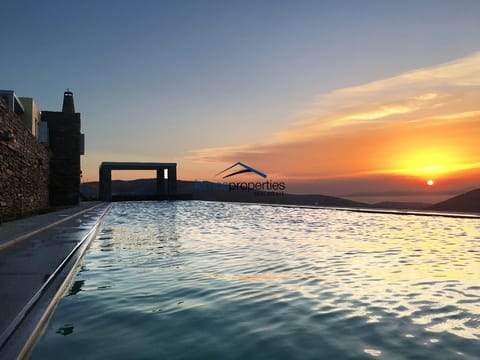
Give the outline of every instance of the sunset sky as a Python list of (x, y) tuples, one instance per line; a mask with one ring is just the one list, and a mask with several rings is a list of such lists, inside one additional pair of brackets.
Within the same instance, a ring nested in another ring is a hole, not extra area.
[[(10, 1), (2, 5), (0, 71), (0, 89), (14, 89), (18, 96), (32, 96), (42, 110), (60, 110), (63, 93), (69, 87), (74, 93), (76, 110), (82, 114), (82, 130), (86, 135), (86, 155), (82, 157), (83, 181), (97, 181), (99, 164), (103, 161), (144, 161), (177, 162), (179, 179), (221, 181), (214, 175), (231, 164), (241, 161), (268, 174), (268, 178), (285, 181), (289, 192), (340, 195), (362, 200), (377, 196), (410, 200), (419, 194), (443, 197), (480, 187), (480, 2), (475, 0), (425, 1), (87, 1), (78, 2), (60, 1)], [(118, 172), (113, 178), (150, 177), (149, 173)]]

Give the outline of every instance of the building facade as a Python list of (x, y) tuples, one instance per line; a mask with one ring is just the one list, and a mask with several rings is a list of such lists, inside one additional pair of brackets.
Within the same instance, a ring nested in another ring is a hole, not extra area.
[(18, 115), (24, 125), (30, 132), (35, 138), (39, 139), (39, 124), (41, 117), (40, 111), (34, 99), (29, 97), (18, 97), (13, 90), (0, 90), (0, 98), (4, 100), (9, 110)]
[(67, 91), (64, 94), (62, 112), (46, 111), (41, 111), (41, 122), (46, 124), (48, 128), (48, 147), (50, 151), (50, 184), (49, 188), (50, 202), (51, 206), (68, 205), (75, 205), (79, 203), (80, 193), (80, 184), (81, 170), (80, 157), (83, 153), (84, 143), (83, 145), (84, 137), (81, 133), (81, 124), (80, 113), (75, 112), (73, 96), (73, 92)]
[(39, 135), (39, 124), (41, 117), (40, 111), (34, 99), (27, 97), (18, 97), (24, 109), (24, 113), (20, 117), (23, 123), (27, 129), (31, 132), (34, 137), (38, 139)]
[(50, 206), (65, 206), (78, 204), (80, 197), (80, 157), (84, 150), (84, 136), (80, 131), (81, 126), (80, 113), (75, 112), (73, 97), (73, 93), (69, 91), (64, 93), (62, 112), (45, 111), (41, 114), (33, 98), (17, 97), (13, 90), (0, 90), (0, 222), (40, 211)]
[(2, 98), (5, 102), (7, 106), (8, 110), (9, 110), (20, 116), (24, 113), (24, 109), (22, 104), (19, 98), (18, 98), (13, 90), (0, 90), (0, 98)]

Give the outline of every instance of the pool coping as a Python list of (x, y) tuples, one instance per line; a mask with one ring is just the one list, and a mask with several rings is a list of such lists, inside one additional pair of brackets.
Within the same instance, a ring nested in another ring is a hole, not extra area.
[[(101, 202), (99, 203), (94, 203), (94, 205), (90, 206), (87, 205), (85, 209), (79, 211), (53, 222), (48, 222), (47, 224), (29, 231), (22, 233), (19, 235), (13, 235), (14, 237), (8, 240), (0, 241), (0, 251), (6, 249), (40, 233), (53, 227), (61, 224), (96, 208), (104, 204)], [(16, 220), (10, 223), (17, 222), (21, 222), (26, 219), (22, 219)], [(51, 215), (55, 215), (57, 212), (55, 212)], [(43, 214), (45, 215), (49, 215), (51, 214)], [(60, 211), (57, 213), (62, 213)]]
[(441, 211), (421, 210), (399, 209), (366, 208), (362, 208), (334, 206), (310, 205), (304, 205), (290, 204), (253, 202), (229, 201), (203, 200), (191, 200), (194, 201), (198, 201), (213, 202), (248, 205), (280, 207), (306, 209), (329, 210), (360, 213), (383, 214), (389, 215), (412, 216), (442, 217), (455, 218), (472, 219), (476, 220), (480, 219), (480, 213), (476, 212), (453, 212)]
[(16, 316), (10, 324), (3, 332), (0, 339), (0, 353), (3, 359), (24, 359), (28, 358), (33, 348), (45, 329), (57, 305), (74, 276), (78, 267), (82, 260), (92, 241), (96, 236), (102, 224), (112, 205), (102, 202), (69, 216), (27, 233), (23, 234), (8, 242), (8, 247), (16, 244), (41, 232), (52, 228), (94, 209), (105, 206), (105, 208), (88, 231), (66, 256), (40, 288)]

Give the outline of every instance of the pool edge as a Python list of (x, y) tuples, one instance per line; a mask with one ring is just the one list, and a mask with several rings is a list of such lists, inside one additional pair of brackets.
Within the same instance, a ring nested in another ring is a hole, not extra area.
[[(52, 275), (32, 299), (23, 317), (12, 331), (1, 352), (5, 358), (20, 359), (28, 359), (37, 342), (43, 334), (55, 309), (66, 290), (70, 284), (77, 271), (78, 267), (92, 242), (95, 238), (105, 219), (111, 208), (112, 204), (108, 204), (105, 208), (86, 235), (79, 242), (76, 246), (65, 258)], [(38, 299), (34, 298), (38, 295)]]

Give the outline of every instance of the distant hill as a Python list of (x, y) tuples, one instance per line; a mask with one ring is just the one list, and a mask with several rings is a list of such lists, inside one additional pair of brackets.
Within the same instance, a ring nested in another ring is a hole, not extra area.
[[(315, 206), (338, 207), (359, 207), (366, 208), (371, 207), (371, 205), (342, 198), (323, 195), (300, 195), (290, 194), (278, 195), (266, 192), (260, 194), (246, 191), (238, 191), (228, 192), (228, 186), (209, 182), (198, 182), (177, 180), (177, 192), (180, 194), (191, 194), (190, 198), (194, 200), (219, 201), (258, 203)], [(140, 179), (128, 181), (116, 180), (112, 180), (112, 193), (126, 196), (131, 195), (147, 195), (155, 194), (156, 190), (156, 179)], [(86, 200), (98, 199), (98, 182), (81, 183), (81, 190), (82, 198)]]
[(443, 211), (462, 212), (480, 212), (480, 189), (476, 189), (441, 202), (433, 205), (427, 208), (427, 210)]
[(371, 205), (372, 207), (380, 209), (409, 210), (423, 210), (431, 206), (432, 205), (431, 203), (415, 202), (402, 202), (388, 201), (384, 201), (386, 202), (381, 202), (375, 203)]
[[(206, 182), (183, 181), (179, 179), (177, 186), (178, 194), (188, 194), (188, 198), (196, 200), (241, 202), (294, 205), (363, 208), (426, 210), (460, 212), (480, 212), (480, 189), (473, 190), (433, 205), (413, 202), (384, 202), (369, 204), (338, 197), (323, 195), (301, 195), (291, 194), (277, 195), (269, 193), (257, 194), (253, 192), (241, 191), (228, 192), (228, 187), (221, 184)], [(139, 179), (130, 181), (116, 180), (112, 181), (112, 188), (113, 194), (132, 195), (151, 195), (156, 193), (156, 179)], [(81, 193), (84, 200), (92, 200), (98, 198), (98, 182), (81, 183)]]

